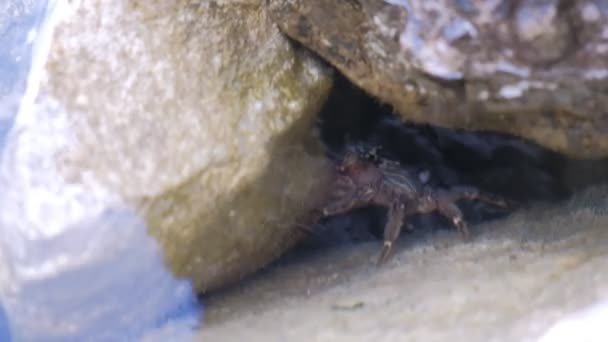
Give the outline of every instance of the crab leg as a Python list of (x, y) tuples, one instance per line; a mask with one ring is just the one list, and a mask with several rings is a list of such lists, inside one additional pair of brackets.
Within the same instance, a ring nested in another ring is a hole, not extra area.
[(342, 191), (335, 193), (339, 199), (327, 205), (320, 210), (315, 210), (310, 221), (311, 225), (307, 225), (297, 222), (296, 227), (306, 234), (321, 238), (319, 234), (312, 229), (312, 225), (316, 223), (322, 218), (347, 212), (355, 208), (363, 207), (370, 204), (375, 194), (375, 192), (372, 187), (364, 187), (363, 189), (344, 191), (343, 187), (338, 189)]
[(392, 246), (395, 241), (400, 235), (401, 229), (405, 215), (405, 207), (403, 203), (397, 203), (390, 206), (388, 213), (388, 220), (384, 232), (384, 242), (382, 250), (379, 258), (377, 264), (380, 265), (384, 264), (392, 255)]
[(454, 203), (445, 201), (440, 201), (437, 206), (437, 210), (438, 210), (440, 214), (447, 218), (456, 226), (458, 230), (461, 234), (464, 240), (468, 240), (469, 236), (468, 228), (466, 223), (463, 219), (463, 215), (460, 209)]
[(336, 201), (329, 204), (322, 209), (322, 215), (325, 217), (347, 212), (353, 209), (363, 207), (369, 205), (375, 195), (375, 190), (371, 187), (364, 187), (364, 188), (344, 194), (341, 194), (340, 199)]
[(460, 199), (477, 200), (492, 204), (498, 206), (506, 208), (507, 204), (504, 200), (495, 198), (486, 194), (481, 193), (478, 189), (471, 187), (462, 186), (458, 186), (450, 189), (448, 195), (451, 201), (456, 201)]

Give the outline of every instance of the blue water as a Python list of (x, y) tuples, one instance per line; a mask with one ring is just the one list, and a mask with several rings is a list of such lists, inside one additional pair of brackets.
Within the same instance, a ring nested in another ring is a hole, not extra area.
[[(145, 337), (147, 341), (181, 341), (190, 339), (201, 320), (202, 309), (188, 279), (178, 279), (167, 269), (158, 243), (148, 234), (146, 225), (134, 210), (126, 206), (109, 207), (102, 213), (65, 229), (66, 233), (53, 238), (29, 240), (27, 236), (12, 232), (30, 223), (20, 223), (18, 217), (12, 217), (6, 204), (13, 200), (2, 193), (0, 200), (0, 227), (4, 234), (0, 234), (1, 259), (0, 266), (9, 270), (8, 284), (0, 284), (0, 341), (132, 341)], [(31, 66), (32, 52), (38, 40), (27, 37), (40, 37), (29, 33), (39, 28), (47, 16), (47, 1), (32, 2), (28, 1), (9, 0), (8, 10), (0, 13), (0, 114), (0, 151), (4, 152), (7, 138), (20, 107)], [(74, 268), (57, 267), (60, 272), (49, 272), (38, 278), (25, 275), (29, 269), (40, 269), (40, 265), (50, 260), (60, 260), (62, 256), (91, 257), (95, 257)], [(97, 246), (108, 249), (104, 255)]]
[[(176, 279), (165, 267), (161, 250), (155, 240), (148, 235), (144, 224), (134, 211), (123, 208), (107, 210), (98, 216), (66, 229), (67, 233), (53, 239), (28, 241), (28, 260), (34, 260), (35, 266), (48, 256), (56, 256), (61, 253), (78, 256), (87, 251), (95, 255), (88, 264), (80, 265), (73, 270), (62, 270), (59, 274), (47, 276), (40, 280), (19, 280), (19, 293), (10, 294), (9, 320), (13, 335), (20, 340), (61, 341), (108, 341), (135, 340), (138, 336), (148, 335), (168, 324), (195, 327), (199, 317), (199, 305), (188, 281)], [(102, 246), (109, 251), (99, 255), (94, 245)], [(57, 328), (63, 324), (71, 325), (70, 330)]]
[(30, 2), (14, 0), (3, 0), (8, 2), (7, 11), (0, 14), (0, 51), (0, 148), (4, 145), (6, 135), (18, 110), (21, 99), (25, 90), (27, 79), (31, 64), (32, 48), (33, 41), (28, 42), (28, 34), (31, 30), (39, 27), (45, 16), (47, 1)]

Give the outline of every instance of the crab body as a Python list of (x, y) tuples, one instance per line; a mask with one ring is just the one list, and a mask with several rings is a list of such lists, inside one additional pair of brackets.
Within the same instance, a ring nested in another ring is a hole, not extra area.
[(428, 184), (428, 175), (407, 168), (394, 161), (378, 157), (375, 149), (360, 144), (349, 148), (337, 166), (335, 186), (332, 190), (331, 199), (321, 210), (321, 216), (327, 217), (347, 212), (353, 209), (369, 206), (382, 206), (388, 208), (388, 218), (384, 231), (384, 244), (378, 263), (382, 264), (390, 258), (393, 244), (400, 234), (402, 225), (407, 218), (412, 215), (430, 213), (436, 211), (450, 220), (458, 229), (463, 237), (467, 240), (469, 232), (461, 211), (455, 203), (458, 199), (480, 200), (500, 206), (506, 205), (503, 200), (481, 193), (477, 188), (465, 186), (446, 189), (433, 187)]

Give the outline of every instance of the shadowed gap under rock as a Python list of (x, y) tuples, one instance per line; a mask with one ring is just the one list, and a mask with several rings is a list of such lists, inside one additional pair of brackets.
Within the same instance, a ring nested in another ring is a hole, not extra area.
[[(347, 144), (362, 142), (370, 143), (381, 147), (381, 154), (406, 166), (429, 171), (433, 185), (441, 187), (450, 187), (460, 185), (472, 185), (484, 191), (498, 195), (518, 203), (519, 208), (536, 203), (556, 203), (570, 198), (574, 192), (582, 190), (591, 185), (607, 182), (608, 160), (574, 160), (524, 139), (500, 133), (457, 130), (423, 124), (407, 123), (398, 118), (389, 105), (382, 104), (362, 91), (336, 72), (337, 76), (335, 87), (320, 115), (317, 123), (330, 158), (340, 156)], [(368, 207), (324, 219), (312, 228), (318, 234), (302, 242), (292, 253), (298, 253), (304, 250), (330, 247), (341, 244), (380, 239), (386, 220), (386, 208)], [(463, 211), (465, 218), (470, 225), (504, 217), (513, 211), (499, 208), (477, 201), (459, 201), (458, 205)], [(410, 230), (453, 229), (451, 223), (438, 214), (414, 216), (405, 223)], [(408, 228), (402, 231), (407, 234)]]

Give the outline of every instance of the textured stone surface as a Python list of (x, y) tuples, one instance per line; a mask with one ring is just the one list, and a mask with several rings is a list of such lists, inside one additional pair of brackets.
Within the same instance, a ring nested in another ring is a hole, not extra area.
[(356, 84), (383, 101), (393, 105), (405, 119), (448, 127), (505, 132), (527, 138), (570, 156), (591, 158), (608, 156), (608, 126), (605, 120), (608, 104), (608, 1), (540, 1), (536, 2), (496, 1), (392, 0), (384, 2), (368, 0), (330, 1), (270, 0), (273, 17), (286, 34), (310, 48), (335, 66)]
[[(327, 170), (318, 139), (312, 128), (314, 116), (332, 84), (325, 69), (306, 54), (297, 53), (269, 19), (261, 1), (114, 1), (93, 1), (59, 2), (48, 22), (37, 33), (36, 64), (29, 78), (28, 91), (6, 141), (1, 163), (0, 226), (0, 285), (8, 317), (25, 332), (40, 333), (48, 338), (81, 331), (93, 333), (88, 324), (108, 322), (136, 326), (167, 307), (155, 303), (184, 297), (188, 287), (171, 288), (167, 275), (153, 277), (166, 263), (170, 275), (191, 281), (195, 289), (202, 292), (235, 281), (265, 265), (291, 246), (298, 236), (291, 224), (312, 205), (324, 182)], [(146, 298), (133, 296), (114, 302), (115, 284), (128, 285)], [(160, 263), (156, 258), (157, 249), (146, 235), (147, 230), (161, 248)], [(133, 321), (134, 307), (147, 308), (142, 316)], [(104, 334), (120, 334), (111, 324)], [(145, 304), (129, 304), (138, 298)]]

